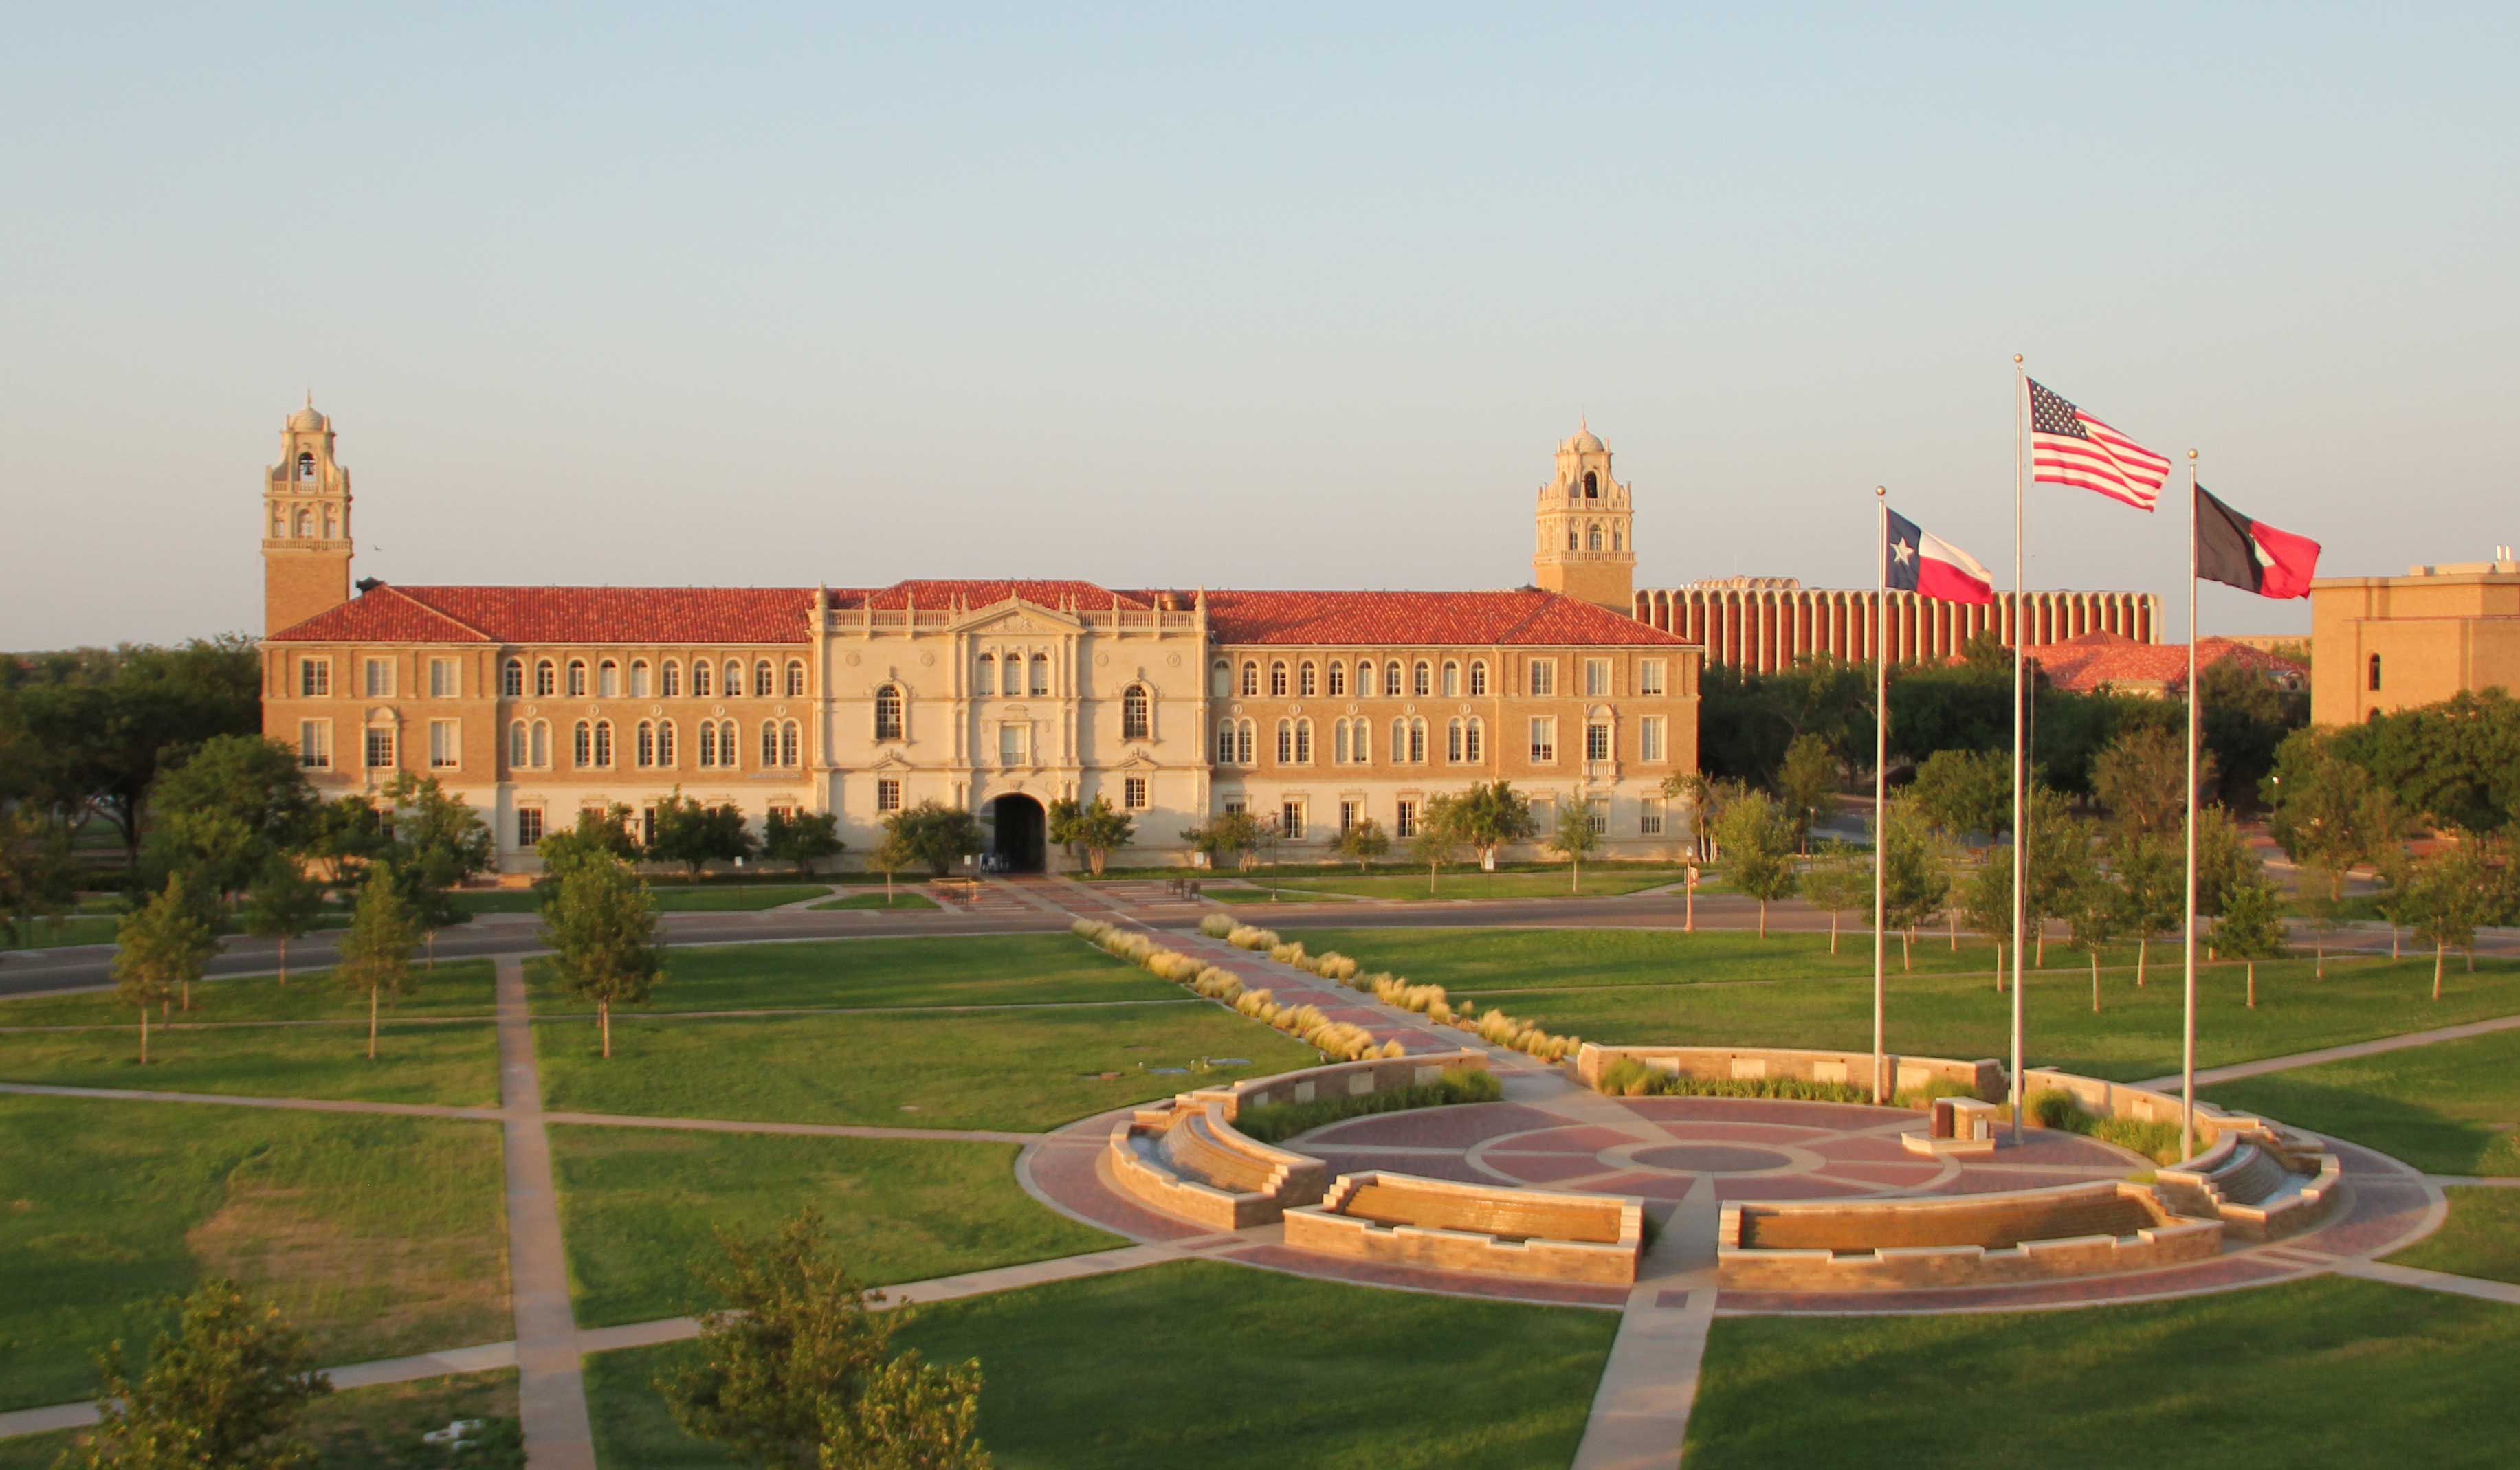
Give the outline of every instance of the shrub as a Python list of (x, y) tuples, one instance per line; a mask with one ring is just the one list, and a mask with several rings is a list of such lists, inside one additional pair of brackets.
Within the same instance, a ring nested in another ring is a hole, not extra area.
[(2078, 1133), (2092, 1132), (2092, 1121), (2070, 1091), (2049, 1088), (2032, 1095), (2028, 1101), (2031, 1118), (2041, 1127)]
[(1356, 1096), (1324, 1098), (1302, 1103), (1270, 1104), (1243, 1109), (1235, 1120), (1235, 1127), (1249, 1137), (1273, 1143), (1305, 1132), (1353, 1117), (1425, 1107), (1499, 1100), (1503, 1090), (1497, 1078), (1484, 1069), (1447, 1068), (1434, 1083)]
[(1274, 950), (1280, 943), (1279, 937), (1274, 931), (1238, 923), (1227, 932), (1227, 943), (1245, 950), (1263, 952)]
[(1219, 939), (1227, 938), (1237, 926), (1237, 921), (1228, 913), (1212, 913), (1202, 917), (1197, 930), (1207, 937)]
[(1929, 1080), (1921, 1086), (1897, 1091), (1893, 1100), (1898, 1106), (1922, 1110), (1929, 1109), (1934, 1100), (1944, 1097), (1976, 1097), (1977, 1093), (1973, 1086), (1953, 1079), (1937, 1077)]
[(1269, 950), (1270, 958), (1275, 961), (1306, 969), (1311, 969), (1306, 950), (1300, 942), (1289, 942), (1272, 945)]
[(1107, 924), (1098, 921), (1081, 917), (1074, 920), (1071, 925), (1071, 932), (1092, 942), (1099, 942), (1102, 932), (1108, 928)]
[(1630, 1058), (1620, 1058), (1601, 1070), (1598, 1090), (1605, 1094), (1631, 1096), (1694, 1096), (1763, 1098), (1852, 1103), (1869, 1102), (1869, 1093), (1848, 1084), (1817, 1082), (1790, 1078), (1703, 1078), (1666, 1072)]
[(2182, 1152), (2182, 1130), (2176, 1122), (2141, 1120), (2126, 1117), (2109, 1117), (2095, 1120), (2090, 1131), (2094, 1137), (2130, 1150), (2163, 1165), (2179, 1162)]

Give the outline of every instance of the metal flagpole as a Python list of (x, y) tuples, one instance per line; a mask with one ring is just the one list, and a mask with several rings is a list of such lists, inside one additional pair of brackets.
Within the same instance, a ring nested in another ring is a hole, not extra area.
[(2024, 1098), (2023, 1075), (2024, 1057), (2023, 952), (2026, 905), (2026, 797), (2024, 783), (2025, 740), (2023, 695), (2027, 611), (2024, 542), (2024, 508), (2026, 497), (2024, 451), (2027, 385), (2022, 356), (2016, 353), (2016, 483), (2015, 600), (2013, 621), (2014, 674), (2013, 696), (2013, 753), (2012, 1003), (2009, 1081), (2012, 1143), (2022, 1142)]
[(2197, 451), (2188, 451), (2190, 473), (2190, 502), (2187, 599), (2188, 646), (2186, 758), (2186, 853), (2184, 939), (2184, 997), (2182, 1046), (2182, 1160), (2195, 1156), (2194, 1105), (2196, 1032), (2196, 960), (2198, 780), (2199, 709), (2201, 692), (2197, 680)]
[(1876, 554), (1876, 731), (1874, 849), (1875, 855), (1873, 1010), (1873, 1100), (1876, 1106), (1885, 1104), (1885, 971), (1886, 727), (1886, 641), (1878, 635), (1886, 611), (1888, 520), (1885, 487), (1877, 486), (1875, 493), (1879, 506), (1880, 549)]

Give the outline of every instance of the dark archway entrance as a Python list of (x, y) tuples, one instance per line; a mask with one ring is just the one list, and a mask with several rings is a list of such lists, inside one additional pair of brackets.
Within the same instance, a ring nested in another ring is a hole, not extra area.
[(990, 848), (1002, 871), (1028, 872), (1043, 870), (1046, 854), (1046, 813), (1042, 805), (1029, 795), (1012, 794), (996, 798), (990, 805), (994, 833)]

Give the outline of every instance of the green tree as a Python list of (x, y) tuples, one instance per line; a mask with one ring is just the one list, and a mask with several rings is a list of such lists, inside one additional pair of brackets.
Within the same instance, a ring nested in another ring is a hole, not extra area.
[(2063, 794), (2038, 785), (2029, 791), (2029, 842), (2024, 885), (2026, 928), (2034, 943), (2033, 965), (2044, 968), (2044, 950), (2047, 924), (2067, 914), (2074, 899), (2074, 892), (2092, 860), (2092, 824), (2073, 814)]
[(562, 877), (556, 897), (546, 910), (543, 940), (554, 952), (554, 969), (562, 990), (598, 1007), (603, 1058), (610, 1056), (609, 1017), (613, 1004), (645, 1005), (661, 974), (663, 944), (652, 896), (645, 882), (618, 861), (588, 861), (577, 864)]
[(653, 862), (685, 864), (691, 878), (698, 881), (709, 862), (730, 862), (752, 855), (758, 847), (740, 809), (730, 805), (710, 807), (681, 794), (679, 787), (657, 803), (653, 831), (645, 855)]
[(283, 1320), (275, 1308), (249, 1302), (234, 1280), (213, 1277), (185, 1298), (164, 1304), (177, 1317), (172, 1331), (157, 1339), (147, 1368), (136, 1381), (126, 1377), (119, 1339), (99, 1356), (99, 1423), (86, 1447), (64, 1455), (63, 1463), (104, 1470), (291, 1470), (315, 1464), (315, 1450), (292, 1431), (305, 1404), (334, 1391), (301, 1334)]
[(1551, 843), (1570, 860), (1570, 892), (1580, 893), (1580, 868), (1585, 857), (1598, 851), (1602, 837), (1595, 829), (1591, 808), (1580, 792), (1570, 792), (1565, 801), (1561, 801)]
[(2478, 692), (2463, 691), (2443, 702), (2385, 714), (2362, 724), (2344, 727), (2328, 736), (2337, 755), (2363, 767), (2395, 797), (2398, 807), (2438, 826), (2483, 835), (2501, 832), (2520, 817), (2520, 702), (2498, 688)]
[(979, 852), (985, 843), (977, 819), (968, 809), (946, 806), (930, 798), (886, 819), (887, 834), (898, 834), (918, 863), (926, 866), (933, 876), (942, 878), (962, 857)]
[[(2183, 734), (2152, 725), (2124, 731), (2094, 761), (2091, 778), (2093, 794), (2119, 826), (2146, 836), (2182, 830), (2186, 807), (2186, 751)], [(2211, 787), (2217, 782), (2209, 754), (2199, 766), (2199, 790)]]
[(2343, 872), (2313, 863), (2297, 868), (2293, 908), (2312, 934), (2315, 952), (2315, 978), (2323, 979), (2324, 952), (2326, 941), (2339, 925), (2343, 910)]
[(1672, 774), (1662, 781), (1662, 792), (1667, 798), (1684, 803), (1690, 815), (1693, 858), (1702, 861), (1714, 857), (1714, 830), (1728, 805), (1748, 789), (1736, 780), (1715, 778), (1702, 771)]
[(1436, 892), (1437, 875), (1443, 866), (1455, 860), (1467, 841), (1460, 797), (1448, 794), (1438, 794), (1428, 799), (1418, 816), (1416, 833), (1411, 842), (1412, 860), (1425, 863), (1428, 868), (1430, 896)]
[(627, 804), (615, 803), (607, 808), (581, 808), (572, 826), (548, 833), (535, 847), (544, 870), (534, 881), (539, 907), (547, 912), (556, 901), (562, 879), (584, 865), (635, 864), (643, 856), (642, 846), (630, 830), (631, 811)]
[(799, 876), (812, 878), (816, 863), (835, 857), (844, 850), (845, 844), (836, 834), (836, 814), (829, 812), (787, 812), (774, 807), (767, 815), (760, 849), (765, 860), (791, 863)]
[(1240, 867), (1244, 858), (1259, 847), (1262, 836), (1261, 824), (1246, 808), (1233, 808), (1214, 815), (1203, 824), (1181, 830), (1182, 838), (1207, 857), (1212, 868), (1223, 869), (1231, 859), (1234, 866)]
[(1840, 913), (1865, 909), (1873, 897), (1874, 876), (1872, 857), (1868, 853), (1842, 846), (1826, 851), (1813, 863), (1801, 878), (1802, 894), (1806, 901), (1827, 913), (1830, 920), (1830, 954), (1838, 954)]
[(1446, 799), (1451, 828), (1460, 845), (1467, 846), (1478, 854), (1483, 868), (1493, 869), (1496, 854), (1507, 845), (1531, 839), (1539, 834), (1539, 824), (1528, 798), (1512, 788), (1508, 780), (1499, 780), (1492, 782), (1475, 782), (1459, 794)]
[(2136, 978), (2138, 989), (2146, 986), (2149, 942), (2181, 925), (2185, 912), (2185, 867), (2183, 831), (2148, 833), (2120, 826), (2103, 837), (2103, 856), (2115, 876), (2122, 899), (2121, 928), (2138, 941), (2138, 959)]
[(1893, 802), (1884, 822), (1875, 821), (1874, 840), (1883, 843), (1881, 859), (1884, 921), (1902, 935), (1903, 969), (1912, 969), (1912, 943), (1915, 930), (1941, 913), (1950, 900), (1954, 880), (1943, 849), (1935, 840), (1927, 824), (1910, 803)]
[(338, 942), (337, 961), (331, 975), (336, 985), (349, 995), (366, 995), (369, 1011), (368, 1058), (376, 1059), (380, 1000), (387, 995), (398, 999), (415, 991), (418, 979), (410, 959), (419, 943), (418, 922), (388, 870), (380, 867), (371, 870), (358, 895), (349, 925)]
[(809, 1207), (766, 1240), (718, 1235), (727, 1261), (704, 1280), (719, 1305), (702, 1316), (698, 1359), (654, 1385), (685, 1432), (726, 1447), (743, 1463), (809, 1470), (872, 1464), (983, 1470), (990, 1461), (973, 1435), (978, 1363), (949, 1370), (922, 1363), (915, 1353), (895, 1353), (891, 1340), (912, 1316), (907, 1308), (879, 1313), (882, 1296), (851, 1276), (829, 1247), (822, 1218)]
[(2233, 659), (2207, 666), (2199, 675), (2204, 696), (2199, 720), (2201, 744), (2212, 759), (2215, 778), (2205, 787), (2221, 805), (2233, 806), (2257, 800), (2284, 741), (2308, 725), (2310, 700), (2306, 689), (2287, 687), (2267, 671), (2248, 667)]
[(1778, 798), (1793, 826), (1798, 850), (1808, 854), (1810, 832), (1838, 778), (1839, 762), (1829, 742), (1816, 733), (1797, 735), (1788, 745), (1777, 776)]
[(453, 892), (487, 869), (495, 858), (495, 842), (487, 826), (470, 805), (445, 791), (439, 780), (404, 771), (387, 783), (382, 793), (393, 813), (391, 844), (386, 861), (395, 883), (414, 920), (421, 926), (428, 951), (428, 968), (434, 969), (434, 936), (439, 928), (466, 921), (469, 915), (456, 904)]
[(258, 735), (226, 735), (213, 737), (163, 765), (153, 781), (148, 800), (154, 826), (147, 845), (154, 865), (160, 872), (180, 869), (199, 874), (223, 899), (252, 885), (274, 855), (301, 849), (311, 836), (317, 803), (293, 750)]
[(2335, 736), (2317, 731), (2300, 731), (2284, 740), (2275, 757), (2273, 769), (2264, 788), (2269, 806), (2269, 832), (2296, 864), (2320, 866), (2341, 872), (2360, 863), (2372, 863), (2397, 842), (2406, 824), (2389, 790), (2364, 767), (2340, 755)]
[(72, 906), (75, 899), (76, 870), (67, 828), (46, 822), (29, 810), (0, 811), (0, 941), (14, 944), (29, 937), (38, 919), (56, 919)]
[(2222, 957), (2245, 961), (2247, 1004), (2253, 1010), (2256, 1005), (2255, 965), (2258, 960), (2282, 958), (2286, 951), (2280, 896), (2261, 871), (2247, 872), (2230, 890), (2222, 914), (2215, 926), (2216, 949)]
[(1989, 939), (1993, 945), (1995, 987), (1999, 995), (2005, 990), (2004, 955), (2013, 934), (2013, 857), (2009, 845), (1993, 847), (1959, 886), (1960, 918), (1972, 931)]
[(2477, 928), (2494, 914), (2498, 900), (2493, 877), (2479, 852), (2471, 845), (2443, 849), (2416, 861), (2405, 885), (2399, 909), (2406, 924), (2437, 951), (2432, 1000), (2440, 1000), (2445, 956), (2452, 947), (2466, 950), (2468, 968), (2473, 969), (2473, 945)]
[(389, 860), (394, 845), (384, 814), (366, 796), (346, 795), (320, 805), (313, 815), (306, 854), (330, 865), (332, 881), (345, 892), (363, 886), (370, 866)]
[(139, 1009), (141, 1064), (148, 1064), (149, 1005), (156, 1004), (162, 1009), (172, 993), (180, 988), (189, 1010), (189, 986), (201, 977), (217, 948), (211, 926), (186, 892), (183, 874), (175, 873), (158, 894), (119, 922), (112, 968), (117, 982), (116, 999)]
[(1045, 814), (1045, 836), (1047, 841), (1062, 848), (1072, 864), (1078, 856), (1078, 824), (1084, 812), (1083, 805), (1071, 797), (1057, 797), (1048, 803)]
[(2071, 945), (2088, 953), (2091, 966), (2092, 1008), (2094, 1013), (2101, 1011), (2100, 958), (2102, 950), (2115, 939), (2126, 910), (2126, 896), (2116, 874), (2092, 860), (2087, 847), (2081, 865), (2062, 893), (2063, 918), (2068, 922)]
[(1718, 824), (1717, 834), (1730, 881), (1735, 888), (1759, 902), (1759, 937), (1766, 938), (1769, 903), (1793, 895), (1798, 883), (1794, 863), (1795, 838), (1791, 817), (1765, 792), (1752, 791), (1730, 804)]
[(2010, 830), (2012, 815), (2011, 769), (2007, 755), (1948, 749), (1933, 752), (1918, 766), (1909, 795), (1930, 822), (1957, 839), (1966, 840), (1977, 833), (1991, 840)]
[(1356, 862), (1362, 870), (1386, 854), (1391, 846), (1389, 836), (1374, 819), (1363, 818), (1339, 833), (1333, 843), (1332, 851), (1345, 860)]
[(309, 931), (322, 914), (326, 897), (326, 885), (306, 871), (300, 860), (277, 851), (270, 856), (248, 889), (242, 923), (247, 933), (278, 941), (278, 984), (286, 986), (289, 945)]
[(893, 903), (895, 874), (919, 865), (920, 855), (894, 823), (887, 822), (883, 835), (867, 859), (868, 868), (884, 874), (887, 908)]
[(1111, 805), (1106, 796), (1098, 795), (1093, 802), (1078, 810), (1071, 828), (1073, 845), (1085, 854), (1092, 872), (1098, 876), (1104, 872), (1110, 854), (1128, 845), (1134, 838), (1134, 821)]

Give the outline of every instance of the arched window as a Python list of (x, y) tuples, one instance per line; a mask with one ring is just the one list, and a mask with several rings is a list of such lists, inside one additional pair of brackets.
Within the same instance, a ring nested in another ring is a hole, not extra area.
[(1587, 470), (1584, 475), (1583, 481), (1585, 497), (1589, 499), (1598, 497), (1598, 485), (1596, 471)]
[(594, 738), (594, 765), (608, 769), (613, 763), (613, 727), (610, 721), (598, 721), (595, 726)]
[(731, 769), (739, 766), (738, 743), (739, 728), (735, 721), (730, 720), (719, 723), (718, 741), (722, 767)]
[(1598, 553), (1604, 549), (1603, 542), (1602, 527), (1596, 522), (1588, 527), (1588, 543), (1587, 550)]
[(1146, 740), (1150, 738), (1150, 707), (1148, 690), (1144, 685), (1133, 684), (1124, 691), (1122, 703), (1122, 736), (1124, 740)]
[(1618, 552), (1623, 550), (1623, 531), (1618, 525), (1614, 524), (1610, 527), (1610, 551)]
[(328, 540), (337, 538), (336, 510), (328, 504), (322, 511), (323, 537)]
[(2368, 690), (2377, 691), (2382, 689), (2382, 656), (2375, 652), (2368, 657)]
[(1294, 745), (1292, 721), (1282, 719), (1277, 722), (1276, 735), (1277, 762), (1282, 765), (1293, 763), (1294, 758)]
[(1256, 697), (1259, 692), (1259, 670), (1257, 662), (1252, 660), (1244, 660), (1240, 670), (1239, 690), (1242, 697)]
[(676, 765), (676, 726), (672, 720), (660, 721), (657, 727), (656, 763), (659, 767), (670, 768)]
[(1570, 521), (1567, 526), (1566, 543), (1566, 550), (1571, 552), (1580, 550), (1579, 527)]
[(1464, 760), (1469, 763), (1480, 763), (1483, 759), (1484, 732), (1483, 718), (1473, 717), (1467, 722), (1466, 731)]
[(677, 662), (669, 660), (659, 664), (658, 692), (660, 697), (679, 697), (681, 690), (681, 665)]
[(760, 732), (760, 765), (765, 768), (772, 768), (779, 765), (779, 721), (764, 720)]
[(1412, 690), (1416, 697), (1428, 697), (1432, 692), (1432, 679), (1430, 662), (1420, 659), (1414, 664)]
[(1256, 722), (1247, 718), (1238, 722), (1236, 733), (1236, 756), (1238, 764), (1250, 765), (1255, 762), (1256, 732)]
[(1468, 693), (1473, 697), (1482, 697), (1488, 693), (1488, 665), (1484, 659), (1472, 661), (1469, 667)]
[(1347, 672), (1345, 664), (1334, 661), (1328, 665), (1328, 694), (1331, 697), (1344, 697), (1347, 691)]
[(583, 697), (587, 691), (587, 664), (581, 659), (572, 659), (567, 663), (565, 686), (567, 695), (571, 697)]
[(1403, 690), (1403, 665), (1397, 660), (1391, 660), (1385, 666), (1385, 693), (1392, 697), (1399, 697)]
[(534, 721), (531, 727), (529, 758), (528, 765), (536, 769), (548, 769), (551, 763), (550, 735), (550, 724), (545, 721)]
[(975, 666), (974, 689), (976, 693), (986, 695), (995, 691), (996, 662), (993, 652), (983, 651), (978, 655)]
[(1023, 662), (1021, 654), (1010, 652), (1003, 661), (1002, 692), (1010, 696), (1022, 693), (1022, 674)]
[(739, 660), (731, 659), (725, 661), (721, 686), (724, 698), (742, 698), (744, 690), (742, 666)]
[(800, 725), (791, 719), (782, 725), (781, 764), (786, 767), (794, 767), (800, 764)]
[(1051, 691), (1050, 662), (1045, 653), (1035, 652), (1030, 657), (1030, 692), (1034, 695), (1048, 695)]
[(641, 768), (654, 767), (656, 753), (655, 727), (652, 722), (642, 721), (636, 726), (634, 753), (635, 765)]
[(619, 666), (615, 660), (608, 658), (599, 663), (597, 673), (597, 691), (599, 696), (608, 698), (617, 697), (619, 692)]
[(1231, 693), (1231, 666), (1227, 660), (1218, 659), (1213, 662), (1211, 670), (1211, 695), (1217, 697), (1225, 697)]
[(537, 662), (535, 673), (535, 697), (552, 697), (557, 691), (557, 669), (553, 660), (545, 659)]
[(1356, 667), (1356, 686), (1358, 696), (1367, 698), (1375, 697), (1376, 691), (1375, 667), (1372, 661), (1366, 660), (1358, 663)]
[(516, 721), (511, 724), (509, 731), (509, 742), (508, 761), (511, 768), (524, 768), (528, 763), (529, 752), (528, 737), (528, 727), (524, 721)]
[(1426, 743), (1427, 725), (1425, 719), (1420, 718), (1410, 721), (1408, 761), (1413, 764), (1422, 764), (1427, 760)]
[(715, 721), (703, 720), (698, 723), (697, 748), (698, 764), (700, 769), (714, 769), (717, 764), (715, 736)]
[(903, 705), (901, 690), (897, 685), (887, 684), (878, 689), (875, 699), (875, 738), (879, 741), (904, 739)]
[(1403, 762), (1407, 759), (1408, 739), (1408, 723), (1406, 719), (1396, 718), (1392, 721), (1390, 749), (1393, 753), (1391, 759), (1396, 763)]
[(1461, 665), (1456, 661), (1447, 659), (1442, 666), (1442, 692), (1445, 697), (1457, 697), (1461, 691)]
[(1298, 695), (1304, 697), (1312, 697), (1318, 693), (1318, 668), (1314, 662), (1307, 660), (1299, 665), (1297, 688)]
[(593, 763), (593, 749), (592, 729), (588, 721), (575, 722), (572, 734), (572, 762), (575, 767), (584, 768)]
[(650, 698), (652, 687), (651, 667), (645, 659), (638, 659), (630, 664), (628, 691), (631, 698)]
[(776, 687), (772, 664), (765, 659), (755, 661), (753, 673), (753, 695), (762, 699), (775, 696)]
[(316, 462), (311, 452), (302, 451), (297, 459), (295, 478), (301, 480), (312, 480), (316, 473)]
[(1458, 717), (1448, 721), (1446, 748), (1448, 761), (1457, 764), (1464, 760), (1464, 722)]
[(1307, 718), (1298, 720), (1295, 727), (1294, 763), (1308, 766), (1313, 760), (1313, 722)]
[(1288, 666), (1282, 661), (1273, 661), (1270, 670), (1270, 693), (1272, 697), (1282, 698), (1288, 694)]
[(713, 666), (704, 659), (695, 659), (692, 666), (692, 695), (704, 698), (711, 696), (713, 686)]
[(1350, 763), (1350, 723), (1343, 718), (1334, 722), (1333, 744), (1333, 764), (1344, 765)]
[(805, 662), (798, 660), (789, 660), (786, 666), (785, 677), (785, 694), (790, 698), (803, 697), (807, 691), (807, 675)]
[(512, 657), (503, 661), (501, 679), (501, 692), (504, 697), (521, 697), (524, 691), (524, 668), (522, 659)]
[(275, 505), (271, 508), (269, 535), (271, 539), (285, 539), (287, 535), (287, 512), (282, 507)]
[(1216, 763), (1220, 765), (1232, 764), (1234, 757), (1234, 723), (1230, 721), (1220, 721), (1216, 730)]
[(298, 539), (314, 539), (314, 525), (313, 512), (309, 510), (302, 509), (297, 512), (295, 534)]
[(1367, 764), (1371, 762), (1371, 721), (1360, 717), (1353, 724), (1351, 756), (1355, 764)]

